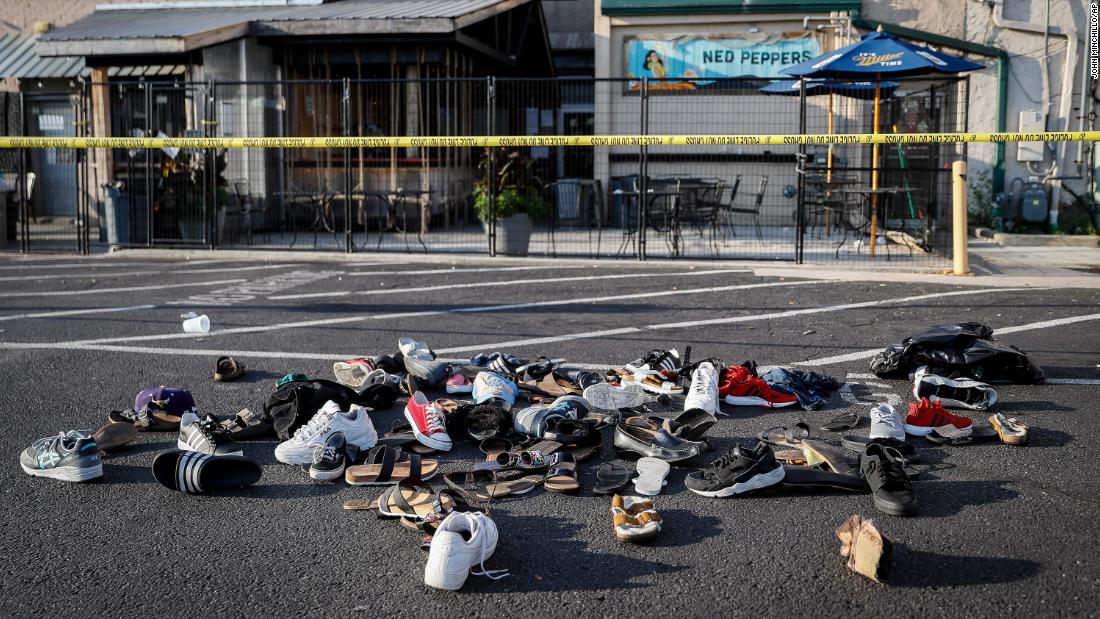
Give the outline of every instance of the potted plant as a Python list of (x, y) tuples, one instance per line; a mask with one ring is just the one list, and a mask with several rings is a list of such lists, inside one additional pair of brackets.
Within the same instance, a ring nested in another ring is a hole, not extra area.
[[(532, 218), (537, 220), (545, 217), (546, 210), (541, 179), (533, 173), (533, 160), (520, 151), (501, 148), (487, 148), (479, 166), (483, 180), (475, 184), (475, 199), (474, 206), (488, 236), (491, 217), (490, 186), (494, 189), (497, 220), (497, 251), (506, 255), (527, 255), (533, 225)], [(490, 170), (495, 172), (490, 179)]]
[[(175, 220), (178, 227), (179, 237), (182, 241), (202, 241), (206, 235), (206, 212), (202, 206), (205, 194), (208, 190), (204, 173), (206, 154), (192, 154), (184, 152), (164, 160), (161, 171), (160, 187), (165, 214), (171, 219)], [(215, 213), (224, 221), (223, 211), (228, 203), (227, 181), (224, 176), (227, 165), (224, 152), (215, 155), (216, 197)]]

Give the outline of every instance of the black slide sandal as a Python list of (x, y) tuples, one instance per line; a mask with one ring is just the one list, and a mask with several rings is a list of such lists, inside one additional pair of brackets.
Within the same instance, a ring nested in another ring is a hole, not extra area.
[(215, 456), (192, 451), (170, 450), (157, 455), (153, 462), (152, 468), (155, 479), (163, 485), (171, 489), (191, 494), (201, 494), (241, 488), (255, 484), (262, 477), (262, 469), (258, 464), (242, 456)]

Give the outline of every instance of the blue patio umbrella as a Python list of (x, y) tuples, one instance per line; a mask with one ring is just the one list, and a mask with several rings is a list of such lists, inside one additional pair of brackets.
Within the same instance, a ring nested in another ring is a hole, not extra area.
[[(875, 83), (868, 81), (856, 82), (830, 79), (814, 80), (776, 80), (759, 89), (760, 92), (768, 95), (799, 96), (802, 82), (805, 81), (806, 96), (812, 96), (830, 94), (836, 94), (862, 100), (870, 100), (874, 98), (875, 88)], [(881, 96), (888, 99), (900, 85), (898, 82), (881, 82)]]
[[(863, 35), (860, 41), (781, 70), (784, 74), (805, 78), (836, 78), (859, 79), (873, 78), (875, 85), (873, 122), (873, 133), (878, 133), (881, 92), (881, 79), (884, 75), (894, 77), (940, 74), (954, 74), (981, 69), (983, 65), (897, 39), (894, 35), (884, 32), (880, 26), (878, 31)], [(877, 230), (877, 193), (871, 193), (871, 256), (875, 254)], [(879, 144), (874, 144), (872, 155), (872, 190), (878, 189), (878, 177)]]
[(895, 77), (927, 75), (935, 73), (954, 74), (981, 69), (982, 65), (964, 59), (900, 40), (893, 35), (880, 30), (863, 35), (860, 41), (784, 69), (780, 72), (797, 77), (819, 78), (878, 79), (883, 75)]

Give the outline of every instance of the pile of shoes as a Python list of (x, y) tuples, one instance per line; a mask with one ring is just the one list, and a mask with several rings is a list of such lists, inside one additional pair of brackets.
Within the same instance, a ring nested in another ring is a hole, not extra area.
[[(872, 362), (877, 372), (893, 376), (918, 359), (927, 362), (911, 368), (913, 401), (903, 415), (889, 403), (846, 413), (825, 424), (819, 437), (803, 422), (765, 428), (707, 463), (703, 456), (711, 447), (707, 434), (718, 423), (724, 406), (815, 411), (824, 407), (841, 384), (827, 375), (794, 368), (759, 369), (754, 360), (727, 366), (714, 357), (691, 363), (691, 348), (655, 350), (605, 372), (563, 367), (563, 360), (492, 352), (461, 361), (441, 360), (426, 342), (403, 336), (391, 354), (350, 359), (333, 364), (334, 381), (291, 372), (280, 378), (262, 404), (226, 417), (200, 413), (189, 390), (162, 386), (139, 391), (132, 408), (108, 414), (110, 423), (96, 431), (69, 431), (35, 441), (19, 458), (27, 474), (69, 481), (88, 481), (104, 475), (102, 453), (121, 448), (141, 432), (175, 432), (175, 448), (159, 452), (151, 462), (153, 478), (170, 489), (189, 494), (221, 493), (249, 487), (262, 479), (262, 466), (247, 454), (265, 446), (244, 444), (255, 439), (278, 440), (273, 453), (279, 463), (298, 467), (313, 481), (381, 490), (374, 496), (345, 501), (344, 509), (370, 511), (419, 535), (421, 547), (428, 551), (424, 580), (429, 587), (452, 590), (463, 587), (469, 574), (501, 579), (506, 571), (485, 569), (500, 537), (490, 513), (507, 499), (542, 491), (565, 494), (582, 493), (580, 467), (599, 452), (608, 433), (617, 454), (636, 461), (633, 465), (609, 461), (599, 464), (591, 493), (610, 497), (614, 537), (632, 543), (653, 541), (667, 524), (654, 506), (674, 465), (692, 468), (683, 483), (696, 496), (719, 498), (795, 489), (799, 494), (815, 490), (869, 495), (876, 510), (896, 517), (918, 513), (917, 480), (923, 444), (949, 446), (997, 440), (1014, 446), (1027, 442), (1028, 426), (994, 411), (1000, 396), (981, 376), (1037, 381), (1042, 375), (1021, 351), (993, 342), (988, 327), (969, 323), (930, 330), (892, 347)], [(839, 532), (853, 567), (876, 579), (885, 539), (865, 521), (854, 521)], [(214, 378), (220, 384), (241, 377), (245, 364), (224, 356), (217, 360)], [(485, 458), (444, 469), (445, 461), (465, 443), (479, 450)], [(386, 432), (375, 428), (389, 408), (403, 417)], [(981, 424), (948, 408), (993, 414)], [(868, 436), (847, 435), (867, 418), (871, 422)]]

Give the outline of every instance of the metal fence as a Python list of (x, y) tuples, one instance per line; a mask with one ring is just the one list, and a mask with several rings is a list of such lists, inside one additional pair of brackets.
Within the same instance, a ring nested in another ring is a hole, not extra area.
[[(950, 163), (965, 156), (964, 144), (911, 144), (879, 148), (877, 162), (871, 145), (781, 146), (438, 148), (40, 150), (2, 153), (0, 169), (9, 181), (9, 211), (16, 224), (8, 248), (86, 250), (102, 245), (278, 248), (364, 252), (452, 252), (634, 258), (737, 258), (815, 262), (862, 262), (937, 265), (950, 259)], [(778, 81), (763, 95), (764, 80), (632, 80), (467, 78), (193, 83), (165, 80), (82, 85), (79, 93), (61, 100), (25, 102), (13, 113), (2, 98), (7, 134), (183, 137), (671, 134), (870, 133), (875, 123), (874, 89), (865, 84), (834, 85), (827, 93), (805, 92), (797, 81)], [(906, 79), (881, 87), (878, 120), (880, 133), (943, 132), (966, 130), (966, 79)], [(24, 180), (45, 170), (53, 180), (47, 191)]]

